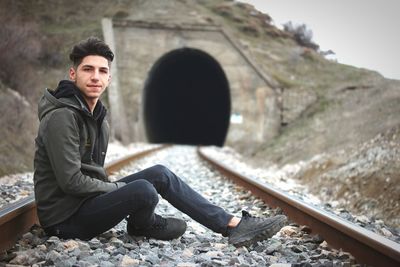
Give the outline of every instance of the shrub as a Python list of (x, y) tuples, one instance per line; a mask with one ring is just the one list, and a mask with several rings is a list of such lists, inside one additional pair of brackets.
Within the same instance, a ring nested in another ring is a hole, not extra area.
[(317, 51), (319, 49), (319, 45), (315, 44), (312, 40), (313, 35), (312, 30), (308, 28), (306, 24), (294, 24), (290, 21), (283, 25), (284, 27), (284, 31), (289, 33), (293, 35), (295, 40), (299, 45), (311, 48)]

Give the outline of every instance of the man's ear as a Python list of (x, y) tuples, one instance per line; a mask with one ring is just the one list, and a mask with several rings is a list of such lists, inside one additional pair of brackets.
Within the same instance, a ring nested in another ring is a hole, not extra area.
[(76, 79), (76, 72), (74, 68), (72, 66), (69, 70), (69, 76), (70, 80), (75, 81)]

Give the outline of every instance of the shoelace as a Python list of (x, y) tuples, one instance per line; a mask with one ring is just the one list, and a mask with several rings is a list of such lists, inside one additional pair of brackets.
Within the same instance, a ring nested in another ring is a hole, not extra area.
[(244, 210), (242, 210), (242, 218), (245, 219), (250, 219), (250, 218), (258, 222), (260, 221), (264, 221), (264, 218), (256, 217), (251, 215), (251, 214)]
[[(242, 216), (241, 220), (245, 221), (246, 220), (250, 218), (252, 218), (259, 219), (257, 218), (252, 216), (251, 214), (244, 210), (242, 210)], [(239, 225), (235, 227), (227, 227), (226, 231), (224, 235), (225, 236), (229, 236)]]
[(251, 214), (244, 210), (242, 210), (242, 218), (253, 218), (253, 216)]

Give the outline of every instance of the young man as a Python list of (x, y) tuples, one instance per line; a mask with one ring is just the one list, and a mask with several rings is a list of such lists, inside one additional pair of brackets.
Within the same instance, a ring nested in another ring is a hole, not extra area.
[(108, 125), (105, 119), (106, 110), (99, 98), (110, 82), (110, 68), (114, 55), (108, 46), (99, 39), (92, 37), (74, 46), (70, 55), (73, 65), (69, 71), (69, 80), (62, 80), (54, 91), (46, 89), (38, 105), (40, 124), (36, 141), (34, 184), (38, 216), (42, 226), (49, 235), (56, 235), (62, 238), (72, 238), (89, 239), (108, 230), (126, 218), (128, 234), (164, 240), (168, 240), (180, 237), (187, 230), (185, 221), (173, 218), (164, 218), (154, 213), (159, 194), (177, 208), (208, 228), (229, 238), (229, 242), (235, 246), (248, 245), (254, 242), (274, 235), (286, 223), (286, 217), (282, 215), (269, 218), (254, 218), (244, 211), (241, 219), (229, 214), (221, 208), (212, 204), (196, 192), (167, 168), (157, 165), (126, 177), (116, 182), (110, 182), (103, 167), (107, 149), (109, 133)]

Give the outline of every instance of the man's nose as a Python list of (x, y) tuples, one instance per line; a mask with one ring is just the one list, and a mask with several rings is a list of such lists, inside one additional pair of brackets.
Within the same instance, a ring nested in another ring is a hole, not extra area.
[(99, 70), (94, 70), (91, 77), (92, 80), (99, 80)]

